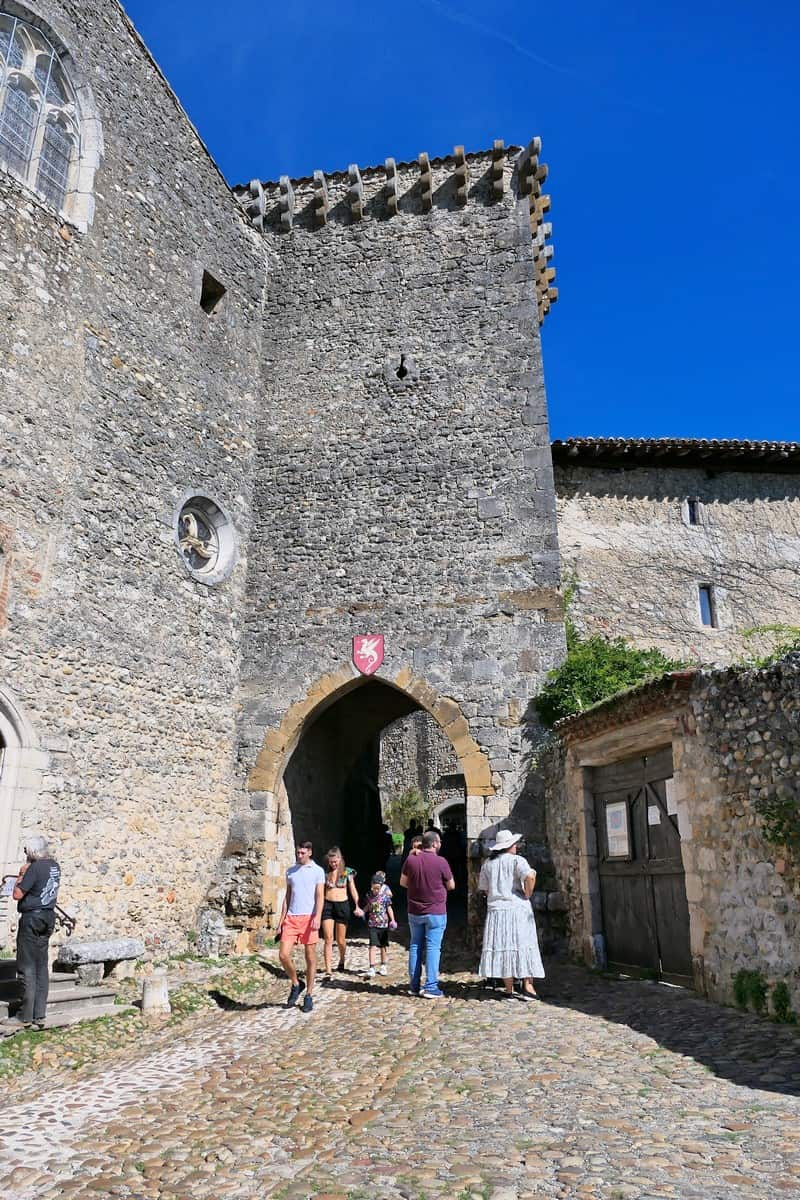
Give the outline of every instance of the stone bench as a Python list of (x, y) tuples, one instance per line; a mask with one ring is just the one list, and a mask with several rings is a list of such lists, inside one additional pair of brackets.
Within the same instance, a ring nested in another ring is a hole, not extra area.
[(145, 950), (143, 942), (138, 939), (123, 937), (93, 941), (68, 941), (60, 947), (55, 962), (56, 966), (74, 970), (80, 983), (85, 986), (95, 986), (121, 962), (135, 960), (142, 956)]

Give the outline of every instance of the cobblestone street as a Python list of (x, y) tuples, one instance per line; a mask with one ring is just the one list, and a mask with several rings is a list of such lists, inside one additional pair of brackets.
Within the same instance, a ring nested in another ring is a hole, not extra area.
[[(320, 989), (314, 1014), (284, 1008), (286, 983), (270, 972), (258, 1004), (235, 1003), (197, 1017), (188, 1031), (154, 1030), (110, 1060), (71, 1071), (31, 1074), (0, 1114), (3, 1148), (0, 1194), (18, 1199), (122, 1197), (163, 1200), (269, 1197), (361, 1198), (576, 1197), (759, 1198), (800, 1193), (800, 1042), (797, 1031), (705, 1003), (668, 986), (598, 978), (568, 965), (552, 969), (537, 1002), (503, 999), (456, 972), (445, 976), (448, 999), (429, 1002), (406, 995), (401, 947), (394, 947), (390, 976), (370, 982), (351, 972)], [(357, 946), (351, 965), (363, 965), (365, 949)]]

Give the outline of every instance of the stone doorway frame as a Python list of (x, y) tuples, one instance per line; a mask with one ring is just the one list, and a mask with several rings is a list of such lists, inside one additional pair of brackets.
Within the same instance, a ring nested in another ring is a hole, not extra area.
[(377, 682), (402, 692), (432, 716), (452, 745), (465, 781), (468, 844), (476, 843), (488, 824), (496, 824), (499, 817), (487, 814), (487, 803), (495, 794), (488, 757), (471, 735), (468, 721), (457, 701), (443, 694), (406, 665), (391, 676), (380, 671), (366, 678), (349, 661), (333, 672), (321, 676), (311, 687), (304, 698), (288, 707), (279, 726), (267, 731), (255, 762), (248, 775), (245, 787), (248, 793), (257, 793), (264, 818), (265, 852), (270, 841), (266, 830), (273, 829), (277, 832), (273, 853), (264, 853), (263, 900), (265, 913), (275, 912), (281, 904), (284, 868), (277, 851), (277, 833), (279, 810), (285, 799), (283, 775), (291, 757), (304, 734), (323, 712), (344, 696), (366, 682)]
[[(21, 860), (23, 835), (26, 815), (35, 807), (40, 795), (44, 773), (49, 763), (49, 757), (41, 746), (32, 724), (14, 693), (8, 687), (0, 686), (0, 875), (16, 870)], [(15, 906), (11, 900), (0, 901), (0, 946), (5, 946), (16, 915)]]

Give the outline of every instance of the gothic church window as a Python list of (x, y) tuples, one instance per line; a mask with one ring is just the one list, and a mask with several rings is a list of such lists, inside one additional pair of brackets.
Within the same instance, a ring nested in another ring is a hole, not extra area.
[(82, 153), (82, 113), (77, 94), (64, 67), (66, 52), (57, 50), (42, 30), (20, 18), (0, 11), (0, 168), (19, 179), (55, 209), (84, 227), (90, 214), (86, 191), (79, 195), (78, 186), (82, 167), (89, 167), (82, 182), (85, 189), (99, 160), (96, 145), (90, 154)]

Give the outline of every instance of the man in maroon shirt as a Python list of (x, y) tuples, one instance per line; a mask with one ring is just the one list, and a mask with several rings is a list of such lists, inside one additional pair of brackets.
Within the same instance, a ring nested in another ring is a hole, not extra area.
[[(443, 994), (438, 985), (438, 974), (441, 946), (447, 922), (446, 909), (447, 892), (455, 888), (452, 871), (447, 861), (437, 854), (441, 841), (437, 830), (429, 830), (423, 835), (421, 852), (409, 855), (403, 867), (400, 884), (407, 889), (407, 908), (411, 935), (409, 954), (410, 993), (428, 998), (441, 998)], [(425, 951), (426, 983), (421, 993), (422, 951), (424, 945)]]

